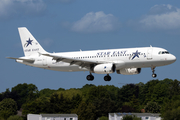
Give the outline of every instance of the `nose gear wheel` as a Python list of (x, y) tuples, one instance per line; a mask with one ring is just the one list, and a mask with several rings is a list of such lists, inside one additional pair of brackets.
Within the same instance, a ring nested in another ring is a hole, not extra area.
[(155, 67), (150, 68), (152, 69), (152, 74), (153, 72), (152, 77), (155, 78), (157, 77), (157, 74), (153, 73), (155, 72)]

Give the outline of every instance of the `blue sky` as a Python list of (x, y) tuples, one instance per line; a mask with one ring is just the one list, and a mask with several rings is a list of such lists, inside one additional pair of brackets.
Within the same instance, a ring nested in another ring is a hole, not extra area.
[(112, 80), (106, 83), (103, 79), (104, 75), (94, 74), (95, 79), (91, 82), (87, 81), (86, 77), (90, 72), (60, 72), (41, 69), (32, 67), (17, 63), (13, 60), (6, 59), (5, 57), (11, 56), (12, 57), (19, 57), (24, 56), (17, 28), (20, 27), (27, 27), (32, 34), (36, 38), (46, 51), (51, 52), (80, 51), (78, 49), (85, 50), (107, 49), (118, 48), (147, 47), (151, 45), (155, 47), (161, 47), (166, 49), (177, 57), (177, 61), (170, 65), (156, 68), (157, 79), (162, 80), (167, 78), (180, 80), (179, 71), (180, 64), (178, 60), (180, 56), (179, 52), (180, 36), (180, 0), (127, 0), (129, 1), (122, 0), (0, 0), (0, 38), (1, 42), (0, 47), (1, 55), (0, 59), (1, 63), (0, 74), (0, 92), (4, 92), (8, 88), (10, 89), (20, 83), (31, 83), (36, 85), (39, 90), (46, 88), (54, 89), (63, 88), (67, 89), (74, 88), (80, 88), (86, 84), (105, 85), (113, 85), (120, 87), (127, 83), (137, 83), (141, 82), (145, 83), (148, 81), (153, 79), (151, 76), (152, 73), (150, 68), (143, 68), (141, 74), (135, 75), (120, 75), (115, 73), (111, 74)]

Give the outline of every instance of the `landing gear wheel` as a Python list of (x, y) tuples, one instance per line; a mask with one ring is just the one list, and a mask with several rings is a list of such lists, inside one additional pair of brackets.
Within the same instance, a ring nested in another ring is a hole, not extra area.
[(153, 73), (155, 72), (155, 67), (150, 68), (152, 69), (152, 74), (153, 72), (152, 77), (155, 78), (157, 77), (157, 74)]
[(106, 81), (110, 81), (111, 80), (111, 76), (107, 75), (105, 76), (104, 77), (105, 82)]
[(86, 79), (89, 81), (93, 81), (94, 80), (94, 76), (90, 74), (91, 75), (87, 75)]
[(152, 74), (152, 77), (155, 78), (157, 77), (157, 74)]

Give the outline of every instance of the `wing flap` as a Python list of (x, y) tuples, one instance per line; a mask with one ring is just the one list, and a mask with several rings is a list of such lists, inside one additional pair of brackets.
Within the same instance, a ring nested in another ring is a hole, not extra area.
[(93, 64), (97, 64), (106, 63), (103, 61), (99, 61), (91, 60), (77, 59), (69, 57), (56, 55), (54, 54), (43, 54), (41, 55), (52, 57), (54, 61), (55, 59), (57, 62), (62, 61), (63, 62), (70, 63), (70, 65), (71, 65), (75, 64), (80, 66), (83, 67), (91, 67), (89, 66)]

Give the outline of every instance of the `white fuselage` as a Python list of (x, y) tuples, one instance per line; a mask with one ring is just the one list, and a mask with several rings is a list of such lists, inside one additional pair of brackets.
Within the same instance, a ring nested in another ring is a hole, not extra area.
[[(140, 48), (117, 49), (100, 50), (86, 51), (70, 52), (54, 53), (54, 55), (69, 57), (76, 60), (80, 59), (83, 60), (90, 60), (99, 62), (110, 63), (114, 63), (116, 66), (116, 70), (120, 69), (129, 68), (137, 68), (154, 67), (167, 65), (172, 63), (176, 61), (176, 57), (174, 55), (170, 54), (166, 50), (162, 48), (152, 47), (144, 47)], [(28, 57), (36, 60), (32, 63), (26, 62), (22, 60), (16, 60), (17, 62), (32, 66), (51, 70), (60, 71), (70, 71), (68, 72), (75, 71), (88, 71), (88, 69), (80, 67), (79, 65), (72, 64), (65, 62), (60, 61), (58, 62), (51, 57), (40, 55), (33, 55), (35, 56), (30, 56)]]

